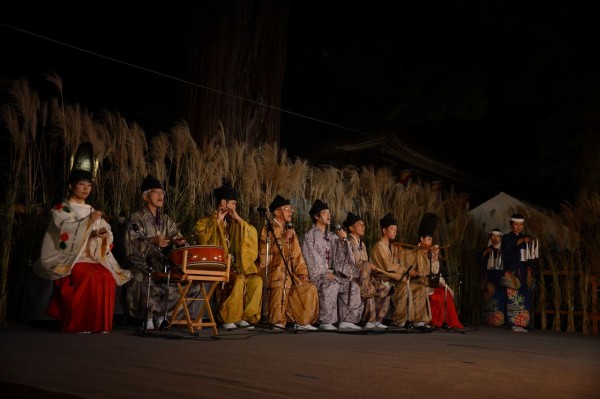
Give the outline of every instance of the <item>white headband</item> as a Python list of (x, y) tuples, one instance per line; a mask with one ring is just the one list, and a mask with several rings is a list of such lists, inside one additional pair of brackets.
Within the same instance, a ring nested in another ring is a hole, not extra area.
[(501, 236), (502, 234), (503, 233), (497, 230), (493, 230), (488, 234), (493, 235), (497, 235)]
[(517, 222), (523, 222), (526, 221), (522, 218), (511, 218), (510, 221)]

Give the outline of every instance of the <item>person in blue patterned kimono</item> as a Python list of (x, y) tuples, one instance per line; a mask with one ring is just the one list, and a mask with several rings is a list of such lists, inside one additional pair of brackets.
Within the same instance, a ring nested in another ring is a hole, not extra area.
[(483, 311), (486, 324), (493, 326), (504, 326), (506, 318), (506, 287), (502, 287), (500, 283), (504, 273), (503, 261), (501, 248), (502, 236), (502, 232), (496, 228), (489, 233), (489, 239), (488, 246), (479, 252), (477, 258), (480, 264), (483, 278), (484, 302), (484, 306)]
[[(360, 292), (360, 286), (355, 282), (356, 274), (349, 242), (345, 239), (341, 239), (328, 229), (331, 222), (331, 215), (327, 204), (317, 199), (309, 211), (310, 216), (315, 226), (304, 235), (302, 242), (302, 252), (305, 258), (310, 279), (317, 288), (319, 295), (319, 316), (320, 322), (319, 329), (329, 331), (339, 329), (362, 329), (357, 324), (360, 320), (363, 308)], [(339, 321), (338, 327), (333, 325)]]
[(501, 248), (505, 273), (504, 273), (500, 283), (506, 288), (507, 295), (506, 316), (505, 325), (516, 332), (528, 332), (527, 328), (532, 319), (531, 309), (532, 305), (532, 296), (534, 269), (535, 265), (528, 256), (528, 245), (534, 241), (530, 236), (523, 234), (524, 223), (525, 219), (521, 214), (514, 214), (510, 220), (511, 232), (502, 236)]
[(361, 295), (364, 307), (363, 315), (361, 321), (367, 329), (387, 329), (387, 326), (382, 323), (389, 309), (390, 303), (390, 295), (389, 297), (390, 286), (384, 282), (380, 273), (377, 273), (377, 266), (370, 262), (366, 246), (363, 240), (365, 229), (365, 224), (362, 218), (358, 215), (348, 212), (346, 219), (343, 223), (344, 227), (349, 230), (348, 241), (350, 242), (356, 271), (361, 288)]

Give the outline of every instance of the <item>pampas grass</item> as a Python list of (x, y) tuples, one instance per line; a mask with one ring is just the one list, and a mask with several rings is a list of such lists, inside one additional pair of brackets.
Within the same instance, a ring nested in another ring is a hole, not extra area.
[(447, 246), (447, 248), (442, 250), (442, 272), (451, 287), (457, 295), (457, 307), (462, 310), (461, 314), (473, 315), (470, 321), (463, 316), (463, 321), (473, 324), (480, 320), (482, 313), (481, 304), (481, 271), (475, 255), (481, 248), (481, 243), (486, 241), (480, 229), (477, 228), (470, 214), (464, 197), (451, 190), (447, 194), (444, 200), (437, 202), (432, 202), (428, 204), (438, 210), (440, 218), (437, 231), (437, 241), (442, 247)]
[[(1, 207), (2, 211), (0, 231), (3, 237), (0, 246), (0, 324), (6, 324), (11, 309), (14, 313), (16, 308), (9, 309), (10, 299), (18, 303), (22, 295), (21, 289), (30, 261), (29, 256), (31, 251), (15, 252), (18, 237), (24, 244), (30, 244), (35, 237), (31, 229), (37, 227), (35, 218), (39, 216), (37, 209), (40, 204), (40, 194), (46, 191), (42, 174), (47, 171), (43, 163), (46, 146), (44, 134), (48, 128), (47, 103), (42, 103), (38, 95), (24, 79), (7, 82), (7, 92), (14, 101), (1, 107), (0, 114), (5, 124), (9, 139), (9, 153), (8, 168), (4, 169), (3, 178), (6, 191), (5, 200)], [(9, 274), (13, 276), (14, 284), (9, 286), (8, 281)], [(16, 260), (23, 264), (22, 268), (15, 266)], [(9, 288), (12, 288), (13, 297), (9, 298)]]

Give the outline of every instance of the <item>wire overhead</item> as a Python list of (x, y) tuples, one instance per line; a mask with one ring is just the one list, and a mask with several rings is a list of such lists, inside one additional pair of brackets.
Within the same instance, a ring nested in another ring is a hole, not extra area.
[(58, 40), (7, 24), (0, 22), (0, 26), (32, 36), (65, 47), (101, 58), (119, 64), (136, 69), (162, 77), (181, 83), (199, 88), (232, 98), (275, 110), (284, 113), (326, 125), (356, 133), (367, 135), (366, 132), (340, 125), (324, 120), (266, 104), (261, 101), (256, 101), (233, 94), (225, 92), (167, 74), (112, 57)]

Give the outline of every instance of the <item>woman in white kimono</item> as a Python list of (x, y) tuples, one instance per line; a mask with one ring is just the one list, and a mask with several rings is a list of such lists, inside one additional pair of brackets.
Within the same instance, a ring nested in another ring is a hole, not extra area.
[(110, 226), (102, 217), (102, 212), (85, 203), (92, 190), (92, 173), (84, 170), (73, 170), (69, 176), (69, 194), (66, 200), (54, 206), (51, 212), (52, 217), (43, 240), (40, 259), (34, 264), (33, 269), (39, 276), (54, 281), (55, 287), (54, 294), (47, 311), (49, 315), (62, 321), (62, 332), (100, 332), (107, 333), (112, 330), (116, 288), (130, 280), (132, 273), (121, 268), (111, 252), (113, 237)]

